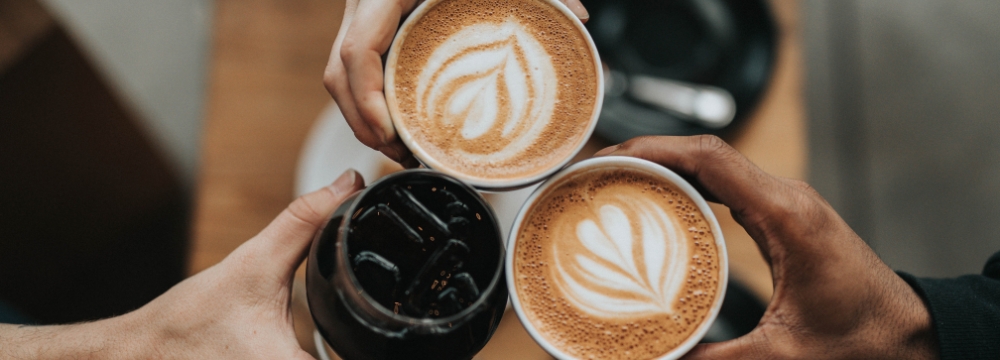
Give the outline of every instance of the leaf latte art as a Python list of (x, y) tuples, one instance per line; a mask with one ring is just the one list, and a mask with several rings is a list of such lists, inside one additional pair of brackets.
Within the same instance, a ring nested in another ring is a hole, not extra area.
[(550, 344), (571, 357), (609, 359), (645, 359), (658, 357), (674, 349), (692, 336), (707, 320), (720, 294), (721, 256), (710, 222), (690, 197), (659, 175), (640, 169), (616, 166), (607, 168), (581, 168), (546, 185), (542, 193), (532, 200), (516, 230), (511, 266), (513, 287), (520, 308), (534, 330)]
[(596, 316), (619, 317), (624, 314), (663, 313), (673, 313), (672, 303), (682, 283), (688, 251), (684, 233), (677, 231), (680, 226), (655, 202), (642, 198), (632, 199), (617, 195), (613, 203), (601, 205), (596, 211), (597, 221), (588, 218), (577, 225), (576, 235), (586, 252), (573, 254), (573, 264), (565, 264), (556, 257), (556, 268), (560, 276), (558, 283), (566, 297), (580, 308)]
[[(429, 120), (440, 128), (460, 129), (457, 150), (472, 161), (502, 161), (516, 155), (518, 151), (536, 140), (548, 123), (556, 100), (555, 71), (544, 48), (516, 22), (510, 21), (500, 24), (474, 24), (454, 34), (430, 56), (429, 64), (419, 78), (417, 87), (418, 115)], [(485, 138), (493, 143), (496, 148), (484, 149), (477, 144)]]
[(580, 149), (594, 127), (600, 106), (602, 80), (597, 53), (584, 29), (548, 0), (428, 0), (402, 28), (387, 59), (385, 95), (394, 126), (407, 146), (428, 167), (454, 175), (473, 184), (504, 188), (503, 184), (536, 181), (560, 167)]

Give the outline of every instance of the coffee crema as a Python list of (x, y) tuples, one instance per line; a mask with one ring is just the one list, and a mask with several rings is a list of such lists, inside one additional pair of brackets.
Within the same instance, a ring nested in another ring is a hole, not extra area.
[(436, 164), (433, 168), (473, 178), (492, 180), (520, 179), (539, 175), (558, 166), (574, 154), (589, 134), (596, 104), (600, 95), (596, 60), (585, 34), (563, 13), (553, 5), (541, 0), (443, 0), (434, 4), (409, 28), (396, 54), (392, 91), (387, 91), (396, 126), (401, 133), (407, 133)]
[(566, 354), (579, 358), (640, 359), (662, 356), (680, 345), (693, 334), (711, 313), (719, 292), (720, 267), (716, 242), (710, 224), (694, 202), (675, 186), (655, 175), (633, 168), (599, 169), (572, 174), (546, 190), (527, 211), (517, 234), (513, 266), (515, 289), (525, 316), (545, 340)]

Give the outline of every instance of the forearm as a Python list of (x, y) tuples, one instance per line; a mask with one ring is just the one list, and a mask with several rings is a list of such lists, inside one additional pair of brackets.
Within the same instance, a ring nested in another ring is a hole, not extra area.
[(145, 349), (143, 331), (133, 316), (125, 315), (119, 317), (92, 322), (67, 325), (41, 326), (0, 324), (0, 358), (25, 359), (131, 359), (144, 358), (142, 353)]

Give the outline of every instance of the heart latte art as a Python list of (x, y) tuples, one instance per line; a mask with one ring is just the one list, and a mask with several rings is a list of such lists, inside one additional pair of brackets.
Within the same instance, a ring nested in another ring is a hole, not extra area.
[[(643, 198), (637, 199), (612, 195), (608, 203), (599, 207), (596, 212), (599, 222), (589, 219), (577, 223), (576, 234), (579, 244), (569, 244), (567, 253), (573, 253), (572, 261), (566, 263), (555, 257), (555, 267), (559, 275), (555, 280), (561, 291), (575, 306), (595, 316), (616, 318), (624, 314), (642, 315), (659, 313), (668, 314), (675, 312), (672, 303), (682, 285), (686, 259), (689, 255), (688, 245), (678, 223), (653, 201)], [(553, 244), (554, 252), (560, 253), (559, 245)], [(639, 226), (632, 230), (632, 222)], [(583, 252), (578, 246), (583, 245)]]
[(638, 170), (624, 168), (583, 171), (563, 179), (540, 196), (527, 212), (519, 231), (514, 256), (515, 287), (524, 313), (535, 328), (549, 343), (570, 355), (583, 358), (648, 358), (663, 355), (691, 336), (709, 313), (718, 293), (719, 275), (718, 250), (709, 224), (690, 198), (665, 180)]
[(572, 155), (588, 135), (598, 93), (596, 62), (584, 35), (567, 17), (550, 4), (540, 0), (443, 0), (433, 4), (409, 29), (396, 52), (387, 96), (395, 124), (416, 154), (435, 168), (470, 178), (495, 180), (516, 179), (534, 176), (553, 168)]

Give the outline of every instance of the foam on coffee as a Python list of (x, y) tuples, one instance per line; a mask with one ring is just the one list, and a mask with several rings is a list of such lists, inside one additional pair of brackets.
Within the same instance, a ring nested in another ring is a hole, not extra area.
[(597, 168), (570, 175), (546, 190), (527, 211), (517, 235), (513, 266), (515, 290), (526, 317), (545, 340), (567, 354), (581, 358), (622, 359), (647, 358), (664, 355), (690, 337), (710, 314), (719, 292), (720, 267), (716, 242), (709, 223), (693, 201), (676, 187), (655, 175), (633, 168)]
[(470, 177), (494, 180), (526, 178), (556, 167), (571, 155), (586, 138), (596, 102), (599, 96), (595, 58), (585, 36), (567, 16), (550, 4), (540, 0), (444, 0), (433, 5), (410, 29), (397, 53), (394, 76), (395, 113), (402, 119), (395, 119), (423, 150), (448, 170)]

